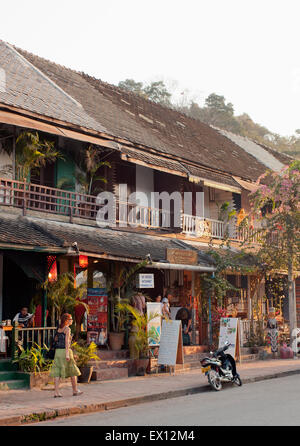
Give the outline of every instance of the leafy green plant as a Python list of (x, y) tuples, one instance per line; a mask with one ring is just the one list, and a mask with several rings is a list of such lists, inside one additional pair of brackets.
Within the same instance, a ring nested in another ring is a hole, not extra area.
[(149, 322), (157, 317), (158, 315), (157, 313), (148, 315), (147, 314), (141, 315), (138, 310), (137, 310), (129, 304), (125, 303), (119, 303), (117, 306), (118, 310), (122, 311), (125, 310), (133, 316), (132, 325), (134, 327), (135, 341), (135, 348), (138, 354), (138, 358), (148, 358), (149, 354), (149, 338), (153, 339), (155, 340), (159, 338), (153, 326), (149, 331), (148, 326)]
[(131, 299), (135, 293), (134, 286), (135, 275), (138, 271), (149, 263), (148, 259), (143, 261), (128, 269), (126, 266), (122, 266), (119, 270), (114, 270), (107, 282), (107, 291), (109, 296), (109, 300), (112, 302), (114, 310), (112, 312), (112, 331), (118, 333), (124, 330), (127, 322), (128, 322), (128, 312), (125, 308), (121, 309), (118, 305), (120, 303), (129, 304)]
[(77, 366), (79, 367), (83, 367), (87, 366), (90, 361), (93, 360), (99, 361), (100, 359), (96, 353), (97, 351), (97, 345), (93, 342), (92, 341), (89, 345), (83, 341), (79, 341), (72, 344), (72, 348), (73, 348), (76, 359)]
[(21, 352), (19, 356), (12, 362), (17, 363), (20, 370), (24, 372), (37, 374), (38, 373), (49, 370), (51, 366), (53, 361), (45, 358), (44, 354), (45, 350), (48, 351), (48, 347), (44, 344), (43, 348), (36, 343), (34, 343), (32, 347), (25, 349), (20, 345), (18, 347)]
[(88, 305), (82, 300), (85, 294), (86, 290), (86, 284), (82, 284), (75, 288), (74, 285), (74, 276), (70, 273), (65, 273), (60, 275), (56, 281), (50, 282), (49, 280), (45, 281), (42, 287), (47, 290), (47, 295), (49, 306), (51, 311), (52, 325), (55, 326), (56, 315), (59, 320), (61, 315), (66, 312), (73, 314), (75, 306), (79, 304), (79, 303), (84, 306), (87, 312), (89, 311)]
[(32, 169), (38, 169), (50, 162), (55, 162), (59, 158), (63, 158), (62, 154), (55, 149), (55, 142), (46, 140), (42, 140), (37, 132), (23, 131), (16, 140), (16, 156), (17, 176), (19, 180), (27, 179)]
[(99, 193), (102, 189), (100, 187), (96, 187), (95, 184), (98, 180), (103, 183), (108, 183), (105, 177), (97, 175), (99, 169), (105, 166), (110, 168), (111, 166), (109, 162), (100, 160), (100, 156), (101, 152), (97, 148), (91, 145), (86, 149), (83, 163), (79, 166), (82, 172), (76, 175), (76, 179), (83, 189), (85, 194), (95, 194)]

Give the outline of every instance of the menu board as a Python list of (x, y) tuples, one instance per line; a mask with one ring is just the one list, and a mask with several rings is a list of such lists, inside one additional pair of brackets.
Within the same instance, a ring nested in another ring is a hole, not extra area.
[(147, 305), (147, 314), (148, 320), (156, 314), (159, 315), (148, 322), (147, 333), (148, 331), (148, 338), (149, 346), (159, 346), (160, 344), (161, 328), (161, 303), (159, 302), (148, 302)]
[(221, 318), (220, 323), (219, 345), (219, 349), (225, 345), (225, 342), (230, 342), (230, 347), (226, 352), (235, 358), (240, 357), (240, 353), (239, 330), (239, 318)]
[(89, 306), (89, 313), (87, 317), (87, 331), (94, 331), (102, 334), (101, 338), (107, 338), (108, 307), (108, 299), (107, 292), (106, 288), (87, 288), (87, 297), (86, 301)]
[(158, 364), (165, 365), (175, 366), (177, 364), (184, 364), (183, 353), (182, 330), (181, 321), (163, 320), (162, 325), (162, 331), (160, 341), (159, 353), (158, 360)]

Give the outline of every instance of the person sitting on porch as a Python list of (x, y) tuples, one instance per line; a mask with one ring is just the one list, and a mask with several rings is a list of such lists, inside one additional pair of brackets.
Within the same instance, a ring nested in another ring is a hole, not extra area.
[(184, 307), (180, 308), (177, 313), (176, 316), (176, 320), (181, 320), (182, 324), (183, 345), (190, 345), (191, 341), (190, 340), (190, 334), (189, 334), (192, 330), (192, 315), (191, 311), (190, 304), (189, 302), (186, 302)]
[(17, 313), (13, 320), (13, 322), (17, 322), (20, 327), (25, 328), (31, 327), (33, 323), (34, 319), (34, 315), (29, 313), (28, 314), (28, 309), (27, 307), (23, 307), (21, 310), (21, 312)]

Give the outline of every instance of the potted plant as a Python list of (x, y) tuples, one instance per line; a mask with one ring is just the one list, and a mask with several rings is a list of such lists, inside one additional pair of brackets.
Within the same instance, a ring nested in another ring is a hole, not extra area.
[(91, 378), (94, 366), (89, 365), (89, 363), (92, 359), (98, 361), (99, 359), (98, 355), (96, 354), (97, 350), (97, 346), (93, 341), (89, 345), (83, 341), (79, 341), (72, 344), (72, 347), (74, 352), (74, 356), (77, 365), (81, 373), (81, 374), (78, 378), (78, 382), (85, 383), (89, 383)]
[(152, 314), (149, 316), (146, 314), (142, 314), (136, 309), (129, 304), (125, 303), (121, 303), (117, 306), (119, 310), (126, 310), (133, 317), (132, 322), (132, 333), (134, 337), (134, 348), (136, 352), (135, 366), (137, 375), (144, 375), (149, 365), (149, 338), (156, 339), (157, 335), (153, 326), (149, 331), (148, 325), (151, 320), (155, 319), (159, 314)]
[[(75, 307), (79, 304), (83, 306), (88, 314), (89, 310), (88, 305), (83, 301), (86, 291), (86, 284), (82, 284), (76, 287), (74, 285), (74, 276), (70, 273), (64, 273), (60, 275), (56, 281), (52, 282), (47, 279), (42, 286), (47, 292), (48, 303), (51, 314), (51, 323), (54, 327), (63, 313), (67, 312), (74, 313)], [(80, 327), (76, 327), (76, 331), (77, 337)]]
[(136, 272), (141, 268), (148, 264), (148, 260), (144, 260), (135, 266), (129, 269), (124, 266), (122, 266), (114, 271), (107, 283), (107, 288), (109, 299), (113, 306), (111, 322), (111, 330), (109, 333), (109, 345), (112, 350), (121, 350), (124, 340), (125, 333), (128, 321), (128, 309), (125, 307), (119, 306), (119, 304), (128, 304), (135, 292), (133, 288), (133, 284)]

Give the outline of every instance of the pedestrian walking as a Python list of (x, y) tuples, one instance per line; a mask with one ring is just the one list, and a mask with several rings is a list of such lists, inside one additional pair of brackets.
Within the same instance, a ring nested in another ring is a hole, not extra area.
[(54, 397), (62, 397), (62, 395), (59, 391), (60, 379), (71, 378), (71, 380), (73, 391), (73, 396), (81, 395), (83, 392), (77, 389), (77, 376), (82, 375), (76, 365), (71, 347), (70, 348), (72, 339), (70, 327), (73, 321), (71, 315), (67, 313), (62, 315), (60, 324), (57, 330), (54, 338), (55, 342), (55, 357), (50, 371), (49, 376), (54, 377), (55, 383), (55, 390)]

